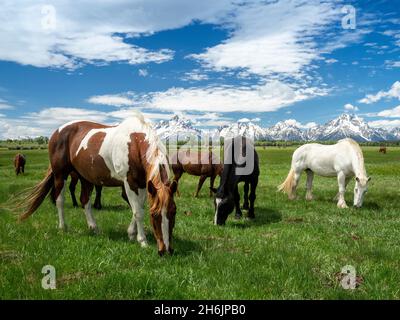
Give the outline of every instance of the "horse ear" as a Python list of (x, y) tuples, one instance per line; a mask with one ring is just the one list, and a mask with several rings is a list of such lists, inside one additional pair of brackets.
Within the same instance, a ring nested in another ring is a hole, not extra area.
[(170, 186), (170, 189), (173, 195), (177, 190), (178, 186), (178, 184), (176, 180), (175, 180), (174, 179)]
[(367, 181), (369, 182), (371, 179), (371, 177), (368, 177)]
[(157, 192), (157, 190), (152, 181), (150, 180), (149, 180), (147, 185), (147, 189), (148, 193), (152, 195), (153, 196), (155, 196)]
[(216, 188), (210, 187), (210, 189), (215, 195), (217, 193), (217, 189)]

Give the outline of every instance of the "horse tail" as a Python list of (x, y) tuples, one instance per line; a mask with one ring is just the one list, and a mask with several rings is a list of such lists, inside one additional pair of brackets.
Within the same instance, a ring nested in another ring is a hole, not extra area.
[(16, 207), (25, 211), (19, 216), (19, 220), (22, 221), (26, 219), (34, 213), (44, 200), (48, 193), (51, 191), (51, 196), (54, 203), (54, 176), (51, 167), (49, 167), (46, 174), (45, 178), (38, 184), (32, 188), (27, 190), (21, 197), (19, 202)]
[(289, 195), (289, 196), (292, 194), (293, 188), (295, 181), (294, 176), (295, 178), (295, 170), (292, 168), (291, 168), (286, 179), (285, 180), (282, 184), (278, 186), (278, 191), (283, 192)]

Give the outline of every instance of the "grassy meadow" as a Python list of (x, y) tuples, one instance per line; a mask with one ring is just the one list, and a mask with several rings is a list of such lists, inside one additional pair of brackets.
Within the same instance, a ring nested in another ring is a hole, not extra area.
[[(177, 215), (174, 236), (175, 255), (160, 258), (157, 253), (156, 244), (150, 228), (147, 207), (145, 219), (149, 248), (143, 249), (135, 242), (129, 242), (126, 231), (131, 218), (131, 211), (120, 197), (120, 189), (105, 189), (103, 193), (103, 210), (94, 212), (101, 233), (94, 235), (88, 231), (83, 211), (72, 207), (70, 196), (66, 192), (66, 221), (69, 228), (67, 234), (58, 230), (56, 209), (47, 198), (34, 216), (19, 224), (12, 213), (0, 207), (0, 299), (400, 299), (400, 148), (389, 148), (386, 155), (378, 153), (378, 147), (363, 147), (367, 170), (372, 180), (362, 209), (338, 209), (333, 199), (338, 189), (336, 180), (316, 176), (314, 182), (314, 202), (305, 201), (305, 173), (302, 178), (298, 200), (290, 202), (285, 195), (276, 192), (276, 186), (283, 181), (288, 172), (293, 148), (268, 148), (259, 148), (261, 174), (257, 193), (255, 221), (235, 221), (232, 213), (224, 227), (213, 226), (214, 205), (209, 197), (207, 180), (198, 199), (192, 197), (199, 178), (183, 175), (180, 184), (181, 197), (176, 197)], [(16, 177), (13, 168), (14, 151), (0, 150), (0, 206), (16, 193), (35, 184), (42, 179), (48, 165), (47, 150), (26, 150), (27, 162), (25, 175)], [(356, 267), (358, 287), (354, 290), (344, 290), (340, 284), (340, 271), (345, 264)], [(52, 265), (56, 268), (57, 290), (44, 290), (40, 284), (43, 276), (41, 272), (43, 265)], [(347, 204), (352, 205), (354, 182), (351, 182), (346, 195)]]

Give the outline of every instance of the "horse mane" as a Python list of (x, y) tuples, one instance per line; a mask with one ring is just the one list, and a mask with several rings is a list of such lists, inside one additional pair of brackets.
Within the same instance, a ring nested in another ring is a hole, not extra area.
[(151, 123), (146, 122), (142, 114), (136, 111), (136, 118), (141, 122), (141, 130), (145, 135), (145, 140), (148, 144), (145, 157), (148, 165), (146, 169), (147, 181), (151, 180), (154, 186), (157, 190), (157, 196), (150, 209), (155, 212), (160, 212), (168, 200), (170, 196), (168, 187), (171, 176), (171, 172), (166, 147), (159, 138)]
[(360, 167), (361, 172), (366, 176), (366, 171), (365, 167), (364, 158), (361, 148), (358, 143), (354, 140), (350, 138), (344, 138), (346, 139), (339, 140), (338, 144), (339, 143), (342, 142), (346, 142), (350, 144), (355, 152), (357, 156)]

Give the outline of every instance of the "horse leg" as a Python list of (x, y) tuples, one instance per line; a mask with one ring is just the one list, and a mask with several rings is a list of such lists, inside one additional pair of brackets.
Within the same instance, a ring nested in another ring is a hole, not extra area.
[(55, 175), (54, 182), (54, 194), (56, 201), (56, 205), (58, 213), (59, 221), (59, 229), (66, 231), (67, 228), (65, 223), (64, 214), (65, 189), (66, 182), (67, 182), (62, 175)]
[(24, 164), (21, 169), (22, 170), (22, 174), (24, 174)]
[(216, 174), (213, 174), (210, 178), (210, 189), (209, 194), (210, 192), (210, 197), (213, 197), (214, 195), (212, 191), (212, 190), (214, 187), (214, 183), (216, 178)]
[(179, 185), (179, 181), (182, 175), (183, 175), (183, 171), (177, 171), (179, 172), (175, 172), (174, 175), (174, 179), (177, 183), (177, 189), (176, 193), (178, 197), (180, 197), (180, 193), (178, 187)]
[(293, 179), (294, 179), (293, 182), (292, 191), (290, 195), (289, 194), (289, 199), (291, 200), (295, 200), (297, 197), (296, 190), (297, 192), (297, 187), (301, 177), (301, 171), (295, 171)]
[(306, 200), (310, 201), (313, 200), (312, 189), (312, 187), (314, 175), (313, 171), (309, 170), (306, 170), (307, 175), (306, 190), (307, 188), (306, 196)]
[(256, 198), (256, 190), (258, 183), (258, 178), (255, 179), (255, 180), (250, 183), (250, 193), (249, 197), (250, 203), (250, 207), (248, 213), (248, 217), (249, 219), (253, 219), (255, 218), (254, 209), (254, 205)]
[(125, 191), (124, 187), (122, 187), (121, 197), (125, 200), (123, 201), (126, 201), (129, 206), (130, 206), (129, 200)]
[[(348, 183), (351, 181), (351, 177), (346, 177), (345, 184), (345, 188), (347, 188)], [(338, 192), (334, 198), (333, 200), (336, 201), (338, 201), (340, 196), (340, 192)]]
[(101, 210), (102, 208), (101, 202), (102, 186), (95, 186), (96, 194), (94, 205), (94, 208), (98, 210)]
[(197, 198), (199, 193), (201, 189), (203, 184), (207, 178), (207, 176), (203, 175), (201, 176), (200, 176), (196, 192), (194, 196)]
[(94, 218), (92, 214), (91, 201), (91, 194), (93, 190), (94, 185), (86, 180), (82, 178), (81, 179), (81, 193), (80, 200), (85, 210), (85, 214), (88, 226), (91, 231), (97, 231), (97, 226)]
[(144, 202), (146, 198), (146, 189), (139, 189), (137, 194), (132, 190), (127, 182), (125, 182), (125, 191), (130, 205), (132, 209), (133, 214), (131, 222), (128, 228), (128, 236), (130, 240), (134, 240), (136, 235), (138, 241), (142, 247), (147, 247), (148, 245), (144, 230), (144, 225), (143, 221), (144, 215)]
[(236, 211), (235, 216), (236, 219), (241, 219), (242, 215), (242, 213), (240, 207), (240, 195), (238, 189), (238, 185), (236, 185), (234, 189), (234, 199), (235, 207)]
[(78, 184), (79, 179), (78, 177), (72, 174), (71, 175), (71, 181), (69, 187), (69, 189), (73, 204), (73, 207), (78, 207), (78, 205), (75, 194), (76, 188), (77, 182)]
[(339, 189), (339, 197), (337, 205), (340, 208), (348, 208), (344, 198), (346, 187), (346, 177), (344, 173), (343, 172), (339, 172), (337, 177), (338, 181)]
[(245, 210), (249, 210), (249, 197), (248, 199), (249, 191), (249, 183), (247, 182), (245, 182), (244, 187), (244, 198), (243, 209)]

